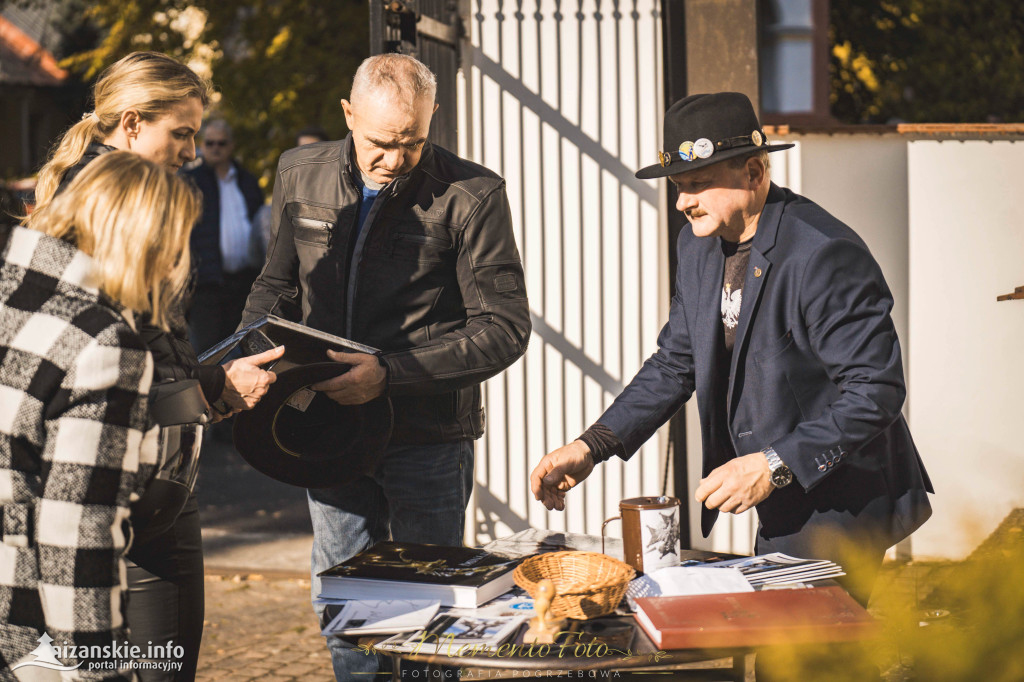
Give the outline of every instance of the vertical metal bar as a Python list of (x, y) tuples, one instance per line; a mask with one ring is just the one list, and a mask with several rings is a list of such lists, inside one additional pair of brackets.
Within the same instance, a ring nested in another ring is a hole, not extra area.
[[(578, 86), (577, 91), (577, 106), (578, 122), (582, 124), (584, 90), (582, 86), (583, 56), (583, 43), (584, 17), (583, 10), (584, 0), (578, 0), (576, 16), (577, 20), (577, 57), (576, 61)], [(585, 237), (583, 233), (585, 227), (583, 219), (585, 215), (583, 195), (582, 189), (584, 180), (583, 173), (583, 154), (581, 149), (577, 159), (578, 173), (577, 201), (579, 206), (581, 244), (579, 250), (579, 271), (581, 279), (586, 271), (585, 264), (585, 251), (582, 245)], [(581, 335), (581, 339), (585, 337), (586, 322), (585, 301), (581, 300), (579, 307), (579, 315)], [(581, 372), (580, 383), (580, 397), (585, 413), (586, 401), (586, 375)], [(581, 485), (583, 508), (587, 508), (587, 487)], [(585, 354), (585, 343), (581, 342), (581, 352)]]
[[(688, 94), (685, 9), (684, 4), (673, 0), (661, 0), (664, 71), (664, 93), (666, 106)], [(688, 498), (689, 483), (685, 407), (680, 409), (670, 421), (669, 435), (671, 442), (673, 478), (673, 489), (681, 499)], [(677, 262), (675, 247), (679, 234), (685, 225), (682, 215), (674, 210), (675, 194), (670, 190), (665, 208), (667, 215), (669, 234), (669, 292), (673, 294)], [(680, 530), (682, 543), (687, 547), (690, 543), (690, 532), (689, 505), (681, 505)], [(659, 133), (659, 145), (664, 144)]]
[[(608, 300), (606, 289), (608, 285), (605, 270), (605, 214), (603, 173), (598, 165), (596, 183), (597, 183), (598, 227), (597, 241), (598, 249), (598, 276), (600, 299), (598, 310), (598, 328), (600, 329), (598, 355), (602, 367), (606, 366), (607, 362), (606, 352), (607, 346), (604, 336), (606, 316), (606, 307)], [(597, 90), (596, 94), (597, 140), (599, 146), (604, 147), (604, 118), (602, 114), (604, 91), (602, 37), (602, 0), (595, 0), (594, 14), (595, 52)], [(601, 476), (601, 500), (607, 499), (609, 476)], [(603, 390), (599, 400), (598, 409), (603, 408)], [(581, 182), (581, 197), (583, 193), (583, 183)]]
[(369, 38), (370, 56), (384, 53), (384, 32), (385, 30), (383, 17), (384, 9), (382, 0), (369, 0)]
[[(503, 384), (505, 412), (504, 416), (505, 426), (505, 460), (506, 464), (505, 487), (505, 500), (511, 501), (511, 478), (510, 474), (511, 458), (507, 456), (511, 449), (510, 429), (511, 423), (509, 409), (509, 389), (507, 375)], [(499, 161), (498, 166), (500, 175), (504, 177), (506, 173), (505, 154), (504, 88), (499, 84), (498, 98), (499, 138), (498, 147)], [(505, 27), (504, 0), (497, 0), (497, 8), (496, 19), (498, 23), (498, 63), (504, 71), (504, 33)]]
[[(625, 337), (626, 313), (625, 298), (622, 294), (624, 287), (625, 270), (624, 266), (625, 240), (623, 201), (626, 189), (620, 182), (617, 191), (616, 219), (618, 232), (618, 284), (620, 292), (618, 299), (618, 315), (619, 355), (618, 361), (620, 382), (625, 383), (626, 377), (626, 350)], [(620, 33), (622, 15), (619, 8), (620, 0), (612, 0), (614, 27), (615, 56), (616, 114), (615, 136), (618, 159), (623, 162), (623, 142), (624, 134), (622, 122), (621, 37)], [(643, 272), (641, 267), (638, 272)], [(639, 305), (635, 309), (639, 311)]]
[[(520, 195), (520, 216), (523, 223), (520, 231), (522, 242), (520, 246), (522, 256), (525, 260), (527, 254), (528, 232), (526, 224), (527, 201), (524, 141), (524, 106), (520, 101), (518, 105), (519, 171)], [(529, 420), (530, 416), (528, 407), (529, 383), (529, 368), (530, 360), (528, 352), (522, 358), (516, 369), (523, 376), (522, 405), (522, 419), (524, 454), (521, 466), (528, 469), (528, 460), (525, 456), (529, 449)], [(517, 72), (519, 79), (523, 82), (523, 25), (522, 0), (516, 0), (516, 10), (515, 14), (517, 35)], [(509, 462), (513, 462), (513, 457), (508, 457)], [(513, 478), (509, 476), (510, 483)], [(513, 499), (510, 494), (509, 501)], [(526, 475), (528, 480), (529, 471)]]
[[(563, 63), (561, 46), (562, 24), (564, 16), (561, 12), (561, 6), (562, 0), (555, 0), (555, 8), (554, 19), (556, 23), (556, 107), (559, 114), (563, 114), (563, 103), (562, 94), (563, 82), (562, 75)], [(566, 244), (565, 229), (565, 191), (564, 176), (560, 172), (558, 197), (559, 217), (560, 256), (564, 261)], [(567, 402), (565, 394), (568, 376), (568, 361), (563, 354), (561, 361), (561, 389), (563, 393), (561, 403), (561, 421), (563, 428), (563, 440), (569, 439)], [(564, 295), (559, 297), (560, 315), (563, 331), (566, 326), (566, 304)], [(557, 152), (559, 169), (564, 168), (563, 138), (559, 135)], [(564, 293), (566, 278), (564, 266), (560, 271), (559, 291)], [(549, 528), (551, 511), (545, 511), (545, 522)]]
[[(539, 262), (532, 267), (539, 268), (541, 284), (540, 300), (544, 303), (539, 307), (547, 316), (547, 290), (546, 251), (547, 247), (546, 236), (548, 228), (546, 209), (546, 186), (545, 167), (543, 162), (544, 154), (544, 135), (543, 120), (538, 121), (538, 159), (539, 193), (538, 200), (540, 221), (538, 238), (540, 246), (539, 253)], [(541, 0), (535, 0), (534, 3), (537, 40), (537, 72), (538, 96), (543, 98), (543, 46)], [(548, 393), (541, 384), (540, 389), (543, 447), (545, 453), (553, 449), (552, 444), (548, 442), (549, 426), (548, 408), (549, 409)], [(546, 349), (542, 346), (539, 356), (540, 376), (546, 379), (547, 374)]]

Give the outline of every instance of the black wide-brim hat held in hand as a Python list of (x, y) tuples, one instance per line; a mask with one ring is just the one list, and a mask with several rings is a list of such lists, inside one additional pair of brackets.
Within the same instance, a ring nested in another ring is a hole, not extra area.
[(733, 92), (691, 95), (674, 103), (665, 114), (663, 150), (658, 151), (659, 163), (641, 169), (634, 175), (642, 180), (679, 174), (732, 158), (763, 150), (773, 152), (791, 148), (794, 144), (769, 144), (750, 101), (745, 94)]
[(280, 373), (265, 395), (255, 407), (236, 416), (233, 431), (235, 447), (244, 459), (257, 470), (279, 481), (306, 488), (321, 488), (347, 483), (371, 471), (382, 456), (391, 436), (393, 417), (391, 401), (383, 396), (362, 405), (339, 405), (325, 394), (308, 388), (312, 384), (338, 376), (349, 369), (349, 365), (335, 362), (323, 362), (299, 366)]

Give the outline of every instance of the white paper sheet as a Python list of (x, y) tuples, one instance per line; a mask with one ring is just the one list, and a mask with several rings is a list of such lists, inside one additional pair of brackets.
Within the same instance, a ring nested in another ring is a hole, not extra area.
[(750, 592), (754, 589), (740, 571), (734, 568), (688, 567), (677, 566), (663, 568), (641, 576), (631, 581), (626, 592), (627, 600), (631, 609), (636, 610), (634, 599), (639, 597), (658, 596), (684, 596), (689, 595)]

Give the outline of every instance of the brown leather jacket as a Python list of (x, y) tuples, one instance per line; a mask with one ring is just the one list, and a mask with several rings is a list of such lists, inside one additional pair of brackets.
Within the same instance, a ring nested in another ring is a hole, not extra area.
[(427, 143), (417, 168), (382, 189), (362, 230), (356, 233), (361, 194), (352, 176), (351, 138), (308, 145), (288, 151), (281, 158), (274, 190), (271, 235), (267, 261), (248, 298), (242, 326), (269, 313), (381, 349), (389, 376), (388, 390), (395, 410), (394, 444), (438, 443), (481, 437), (485, 424), (479, 383), (508, 367), (525, 352), (532, 327), (522, 269), (503, 180), (487, 169)]

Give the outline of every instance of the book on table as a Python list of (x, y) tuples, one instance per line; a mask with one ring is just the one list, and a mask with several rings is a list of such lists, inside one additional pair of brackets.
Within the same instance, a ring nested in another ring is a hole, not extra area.
[(656, 645), (664, 649), (721, 648), (860, 640), (876, 634), (876, 623), (870, 614), (839, 586), (817, 588), (665, 597), (641, 597), (636, 599), (637, 609), (635, 616), (638, 623)]
[(508, 591), (514, 586), (513, 572), (519, 560), (495, 555), (481, 549), (410, 543), (380, 542), (340, 564), (318, 574), (321, 579), (321, 598), (350, 599), (436, 599), (444, 606), (474, 608)]
[(431, 655), (442, 654), (450, 656), (480, 656), (493, 655), (502, 644), (514, 637), (528, 616), (522, 614), (494, 616), (478, 615), (468, 611), (455, 611), (438, 614), (426, 628), (410, 633), (398, 634), (375, 645), (378, 650)]
[(436, 614), (440, 606), (440, 601), (434, 600), (387, 599), (389, 600), (347, 600), (341, 609), (322, 631), (323, 636), (335, 635), (354, 636), (376, 634), (389, 634), (413, 631), (426, 627)]
[(841, 567), (833, 562), (825, 560), (799, 558), (780, 553), (771, 553), (761, 555), (718, 561), (705, 565), (718, 568), (734, 568), (739, 570), (752, 586), (758, 587), (766, 584), (813, 581), (845, 575)]

